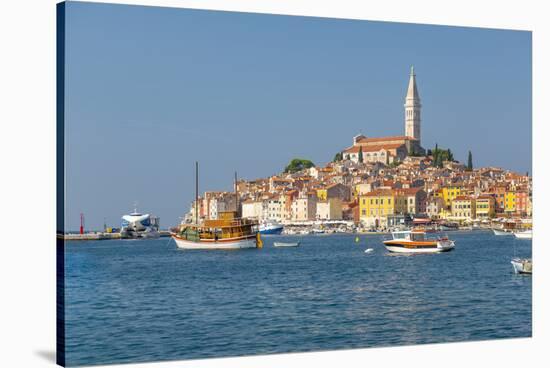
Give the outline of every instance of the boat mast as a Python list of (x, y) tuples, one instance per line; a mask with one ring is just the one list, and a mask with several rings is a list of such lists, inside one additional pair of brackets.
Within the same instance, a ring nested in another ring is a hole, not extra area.
[(234, 177), (235, 185), (235, 191), (236, 209), (237, 217), (241, 217), (239, 215), (239, 205), (238, 188), (237, 177), (237, 173), (235, 170), (235, 179)]
[(199, 171), (198, 161), (196, 161), (196, 165), (195, 190), (195, 222), (198, 226), (199, 221), (198, 220), (198, 169)]

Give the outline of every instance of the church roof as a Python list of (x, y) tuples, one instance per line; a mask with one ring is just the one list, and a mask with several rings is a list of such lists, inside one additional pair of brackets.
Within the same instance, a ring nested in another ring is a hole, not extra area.
[(365, 143), (373, 143), (380, 142), (393, 141), (402, 140), (400, 141), (416, 140), (415, 138), (408, 136), (390, 136), (386, 137), (370, 137), (372, 138), (366, 137), (362, 138), (357, 141), (358, 144)]
[(404, 145), (402, 143), (398, 143), (396, 144), (384, 144), (373, 146), (363, 146), (357, 145), (350, 147), (343, 152), (348, 153), (357, 153), (360, 151), (360, 147), (364, 153), (369, 152), (378, 152), (382, 150), (389, 150), (396, 149)]

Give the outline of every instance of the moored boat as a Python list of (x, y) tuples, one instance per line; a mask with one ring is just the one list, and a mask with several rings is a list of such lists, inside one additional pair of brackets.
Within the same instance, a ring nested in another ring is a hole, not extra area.
[(515, 273), (522, 274), (532, 274), (532, 261), (531, 259), (527, 259), (514, 258), (511, 262), (512, 265)]
[(239, 198), (237, 190), (237, 175), (235, 172), (235, 205), (236, 211), (219, 211), (216, 219), (205, 219), (200, 222), (198, 207), (198, 161), (196, 164), (196, 176), (194, 211), (194, 219), (193, 223), (182, 223), (178, 228), (171, 232), (171, 235), (179, 249), (196, 249), (225, 250), (251, 248), (261, 248), (263, 245), (258, 228), (258, 222), (254, 220), (243, 218), (239, 218), (238, 205)]
[(424, 231), (415, 230), (411, 231), (400, 231), (392, 232), (392, 239), (383, 242), (388, 251), (398, 253), (432, 253), (445, 252), (454, 249), (455, 243), (447, 237), (431, 238), (426, 238), (426, 234)]
[(512, 236), (514, 235), (513, 232), (500, 229), (493, 228), (492, 230), (494, 234), (494, 235), (499, 236)]
[(182, 249), (218, 249), (223, 250), (253, 248), (261, 248), (262, 242), (257, 227), (257, 222), (246, 219), (239, 219), (235, 217), (235, 212), (220, 212), (219, 215), (223, 219), (215, 220), (205, 220), (203, 224), (182, 224), (176, 233), (172, 233), (172, 237), (175, 241), (178, 247)]
[(277, 247), (298, 247), (300, 244), (300, 242), (274, 242), (274, 246)]
[(259, 228), (259, 230), (260, 234), (265, 235), (278, 235), (282, 232), (284, 227), (281, 224), (273, 222), (266, 222), (264, 223), (260, 223)]
[(156, 238), (160, 237), (159, 228), (159, 221), (158, 217), (154, 217), (149, 214), (143, 214), (138, 212), (136, 207), (133, 212), (127, 215), (122, 216), (122, 224), (120, 232), (122, 238), (131, 238), (135, 239), (140, 238)]
[(519, 231), (514, 233), (515, 237), (519, 239), (532, 239), (532, 230), (526, 230), (524, 231)]

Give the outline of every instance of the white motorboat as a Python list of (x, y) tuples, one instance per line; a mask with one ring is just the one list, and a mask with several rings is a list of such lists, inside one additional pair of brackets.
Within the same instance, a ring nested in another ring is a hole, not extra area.
[(400, 231), (392, 232), (392, 239), (383, 242), (388, 251), (398, 253), (434, 253), (450, 251), (455, 247), (454, 241), (450, 240), (447, 236), (432, 239), (426, 238), (426, 234), (425, 231), (419, 230), (415, 230), (411, 231)]
[(532, 274), (532, 261), (531, 259), (527, 259), (514, 258), (511, 262), (512, 265), (515, 273), (520, 274)]
[(514, 233), (515, 237), (519, 239), (532, 239), (532, 230), (524, 230), (526, 231), (522, 231), (516, 232)]
[(298, 247), (300, 244), (300, 242), (274, 242), (274, 246), (277, 247)]
[(500, 229), (497, 229), (493, 228), (492, 230), (494, 234), (494, 235), (499, 236), (512, 236), (514, 235), (513, 232)]
[(259, 226), (259, 230), (260, 234), (265, 235), (280, 235), (284, 228), (281, 224), (274, 222), (261, 222)]

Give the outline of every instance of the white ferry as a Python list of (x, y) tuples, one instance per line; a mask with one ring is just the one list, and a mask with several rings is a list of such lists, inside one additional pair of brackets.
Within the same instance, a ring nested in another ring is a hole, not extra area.
[(383, 242), (388, 251), (398, 253), (430, 253), (445, 252), (454, 249), (455, 243), (446, 236), (433, 239), (426, 238), (426, 234), (425, 231), (419, 230), (413, 230), (411, 231), (398, 231), (392, 232), (392, 239)]
[(122, 237), (137, 238), (160, 238), (158, 217), (153, 217), (149, 214), (143, 214), (138, 212), (134, 207), (134, 211), (130, 214), (122, 216), (121, 233)]

